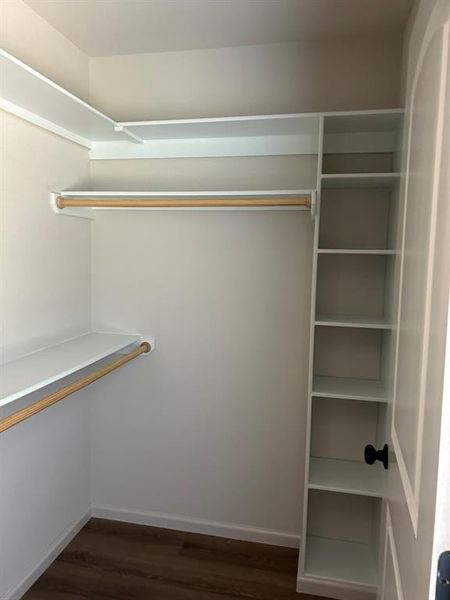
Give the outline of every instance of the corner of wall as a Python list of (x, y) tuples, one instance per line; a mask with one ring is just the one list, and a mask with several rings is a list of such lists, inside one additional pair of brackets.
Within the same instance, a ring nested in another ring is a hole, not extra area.
[(22, 0), (9, 0), (0, 2), (0, 46), (5, 50), (88, 102), (90, 96), (88, 70), (88, 56), (45, 20)]

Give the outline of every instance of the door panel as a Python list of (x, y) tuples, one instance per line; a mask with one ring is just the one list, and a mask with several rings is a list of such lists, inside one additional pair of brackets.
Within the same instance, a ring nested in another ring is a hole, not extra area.
[(431, 309), (431, 280), (433, 272), (437, 196), (433, 192), (436, 169), (431, 167), (435, 158), (440, 96), (435, 91), (439, 89), (445, 40), (442, 30), (432, 40), (425, 55), (419, 74), (411, 106), (410, 125), (409, 159), (406, 172), (405, 209), (402, 257), (403, 257), (399, 332), (398, 338), (396, 386), (394, 395), (392, 437), (414, 529), (417, 530), (418, 506), (422, 454), (425, 381), (428, 366), (429, 328)]
[(445, 107), (448, 102), (450, 7), (448, 0), (437, 0), (425, 35), (414, 78), (407, 122), (406, 159), (404, 167), (403, 206), (403, 221), (399, 251), (400, 273), (394, 371), (393, 399), (390, 407), (391, 465), (388, 471), (386, 533), (383, 582), (380, 596), (382, 600), (428, 600), (433, 597), (435, 573), (431, 573), (439, 450), (450, 278), (450, 201), (442, 172), (450, 168), (449, 144), (444, 144), (444, 134), (450, 127)]

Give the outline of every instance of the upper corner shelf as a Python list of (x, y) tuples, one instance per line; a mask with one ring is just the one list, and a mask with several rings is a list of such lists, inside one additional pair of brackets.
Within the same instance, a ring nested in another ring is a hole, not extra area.
[(319, 128), (319, 116), (315, 114), (302, 114), (295, 113), (289, 114), (260, 115), (189, 119), (124, 122), (117, 124), (121, 127), (128, 129), (144, 140), (208, 138), (279, 136), (306, 135), (318, 136)]
[(395, 152), (400, 147), (402, 130), (403, 110), (399, 109), (370, 112), (366, 111), (350, 114), (338, 113), (325, 115), (324, 122), (324, 141), (323, 146), (324, 154), (342, 153), (344, 148), (346, 152)]
[(325, 118), (324, 128), (325, 134), (342, 133), (360, 133), (372, 131), (373, 132), (390, 132), (399, 131), (402, 125), (403, 113), (403, 109), (394, 109), (390, 110), (383, 110), (370, 112), (368, 111), (360, 111), (359, 114), (339, 113), (326, 113)]
[(328, 113), (300, 113), (169, 120), (155, 120), (128, 122), (117, 122), (0, 48), (0, 70), (2, 74), (0, 85), (0, 108), (49, 131), (89, 148), (91, 160), (164, 158), (253, 156), (318, 154), (321, 123), (325, 118), (326, 130), (325, 143), (336, 147), (336, 152), (359, 151), (392, 151), (402, 111), (398, 109)]
[(312, 396), (317, 397), (324, 397), (340, 399), (380, 402), (387, 402), (387, 394), (385, 382), (374, 380), (337, 377), (331, 377), (315, 375), (313, 379)]
[(0, 369), (1, 381), (0, 407), (44, 387), (92, 364), (110, 355), (121, 351), (130, 346), (135, 345), (141, 341), (140, 335), (111, 333), (92, 332), (73, 338), (61, 343), (53, 345), (2, 365)]
[(0, 70), (2, 75), (0, 93), (0, 108), (75, 142), (90, 148), (94, 142), (131, 139), (126, 131), (115, 131), (116, 123), (111, 119), (82, 100), (5, 51), (0, 49)]
[(150, 158), (215, 157), (232, 156), (253, 156), (317, 154), (319, 145), (320, 114), (286, 114), (262, 115), (186, 119), (126, 122), (118, 123), (118, 128), (129, 132), (143, 140), (143, 144), (96, 144), (91, 153), (91, 159)]

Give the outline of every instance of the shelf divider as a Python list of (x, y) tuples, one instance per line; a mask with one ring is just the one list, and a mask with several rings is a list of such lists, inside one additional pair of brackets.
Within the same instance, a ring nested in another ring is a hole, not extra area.
[(318, 254), (339, 255), (371, 255), (392, 256), (396, 254), (396, 251), (393, 249), (381, 249), (359, 248), (318, 248)]
[(322, 174), (321, 176), (322, 188), (391, 188), (396, 185), (400, 177), (400, 173), (396, 172), (390, 173), (351, 173), (329, 174)]
[(327, 397), (341, 399), (349, 399), (365, 401), (383, 402), (387, 402), (386, 389), (382, 381), (351, 378), (335, 377), (331, 377), (315, 375), (313, 379), (312, 397)]
[(385, 487), (386, 475), (382, 466), (377, 464), (370, 466), (363, 462), (311, 457), (310, 462), (309, 488), (314, 489), (358, 495), (380, 498), (383, 497)]
[(344, 327), (353, 328), (364, 328), (388, 330), (392, 329), (392, 324), (384, 317), (369, 316), (349, 315), (316, 314), (315, 326), (322, 326)]

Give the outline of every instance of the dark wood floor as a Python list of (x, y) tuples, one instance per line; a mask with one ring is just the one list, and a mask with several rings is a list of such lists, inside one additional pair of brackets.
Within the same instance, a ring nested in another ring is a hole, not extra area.
[(229, 600), (233, 599), (256, 600), (321, 600), (317, 597), (295, 593), (297, 558), (297, 551), (293, 549), (230, 540), (221, 538), (96, 519), (92, 519), (74, 539), (22, 599), (27, 600)]

